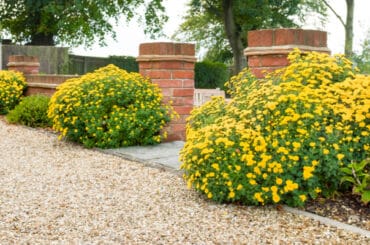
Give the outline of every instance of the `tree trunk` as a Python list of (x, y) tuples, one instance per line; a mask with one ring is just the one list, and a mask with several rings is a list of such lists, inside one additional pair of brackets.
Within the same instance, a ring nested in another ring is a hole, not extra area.
[(36, 33), (31, 36), (31, 42), (29, 43), (27, 43), (27, 45), (31, 45), (48, 46), (54, 46), (55, 44), (54, 39), (54, 35), (52, 34)]
[(238, 28), (236, 24), (234, 19), (233, 8), (233, 1), (231, 0), (223, 0), (223, 8), (224, 26), (227, 37), (233, 52), (234, 68), (233, 73), (236, 74), (240, 72), (242, 70), (243, 66), (243, 60), (244, 56), (243, 51), (243, 45), (241, 39), (241, 35), (240, 28)]
[(353, 54), (353, 27), (354, 7), (354, 0), (346, 0), (347, 8), (347, 12), (345, 30), (345, 53), (346, 57), (351, 58)]

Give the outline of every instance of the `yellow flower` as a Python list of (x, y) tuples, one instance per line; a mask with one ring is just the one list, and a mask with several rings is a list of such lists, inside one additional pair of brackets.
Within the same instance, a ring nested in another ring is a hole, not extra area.
[(276, 203), (278, 203), (280, 200), (280, 196), (278, 194), (274, 193), (273, 192), (272, 197), (273, 201)]
[(276, 179), (276, 183), (277, 185), (281, 185), (283, 181), (282, 179), (277, 177)]
[(207, 196), (210, 200), (213, 196), (211, 192), (208, 192)]
[(231, 199), (235, 197), (235, 192), (234, 191), (230, 191), (228, 197), (229, 198)]
[(316, 169), (314, 167), (310, 166), (304, 166), (303, 169), (303, 176), (304, 180), (306, 180), (312, 177), (313, 176), (312, 172)]
[(312, 166), (314, 166), (314, 167), (318, 165), (319, 163), (319, 161), (315, 160), (312, 161)]
[(262, 197), (262, 193), (261, 192), (258, 192), (254, 193), (254, 199), (255, 199), (259, 202), (263, 203), (264, 201)]
[(261, 173), (260, 169), (258, 167), (254, 167), (253, 172), (254, 170), (254, 174), (255, 173), (258, 175), (262, 174)]
[(239, 184), (236, 189), (239, 190), (240, 190), (244, 187), (240, 184)]
[(298, 184), (293, 182), (294, 181), (288, 180), (287, 179), (286, 184), (284, 187), (284, 191), (286, 192), (293, 191), (297, 189), (298, 189)]
[(301, 147), (301, 144), (298, 142), (293, 142), (293, 144), (292, 144), (296, 151), (297, 150)]
[(338, 156), (337, 157), (339, 161), (343, 159), (345, 156), (345, 155), (340, 153), (336, 155)]
[(255, 180), (254, 179), (250, 179), (249, 182), (251, 185), (256, 185), (257, 184)]
[(299, 199), (300, 198), (302, 202), (305, 202), (307, 198), (306, 195), (302, 194), (303, 195), (299, 195)]
[(218, 164), (216, 163), (214, 163), (210, 166), (213, 168), (217, 171), (221, 170), (220, 169)]
[(323, 152), (324, 155), (328, 155), (330, 152), (328, 149), (324, 149)]

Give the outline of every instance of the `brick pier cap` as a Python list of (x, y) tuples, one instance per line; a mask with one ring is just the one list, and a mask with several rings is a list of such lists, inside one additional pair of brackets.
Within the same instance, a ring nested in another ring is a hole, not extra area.
[(268, 29), (249, 31), (247, 36), (248, 46), (244, 51), (244, 53), (248, 61), (248, 66), (256, 77), (260, 78), (264, 77), (263, 71), (271, 72), (272, 71), (284, 67), (288, 65), (287, 55), (295, 48), (298, 48), (302, 51), (312, 51), (330, 53), (330, 51), (327, 46), (327, 32), (323, 31), (286, 28), (283, 29)]

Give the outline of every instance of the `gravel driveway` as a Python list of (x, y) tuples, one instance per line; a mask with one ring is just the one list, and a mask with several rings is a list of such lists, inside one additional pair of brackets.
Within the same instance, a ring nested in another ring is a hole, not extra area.
[(251, 207), (215, 204), (204, 199), (191, 190), (186, 189), (186, 185), (178, 174), (146, 166), (140, 163), (132, 162), (96, 151), (88, 150), (74, 144), (58, 141), (54, 134), (19, 126), (7, 125), (0, 119), (0, 244), (178, 244), (268, 244), (345, 243), (368, 244), (369, 240), (358, 235), (324, 225), (305, 217), (282, 211), (278, 211), (272, 207)]

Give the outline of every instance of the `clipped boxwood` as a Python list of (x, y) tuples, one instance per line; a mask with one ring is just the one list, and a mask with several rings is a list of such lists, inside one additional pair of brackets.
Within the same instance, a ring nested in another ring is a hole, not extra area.
[(198, 88), (207, 88), (211, 89), (218, 88), (224, 89), (224, 85), (225, 83), (229, 78), (229, 74), (227, 66), (225, 64), (218, 62), (202, 61), (204, 62), (197, 62), (194, 69), (195, 75), (195, 87)]
[(71, 79), (60, 85), (51, 99), (48, 114), (53, 122), (53, 128), (60, 133), (62, 138), (81, 143), (87, 147), (92, 147), (109, 148), (133, 145), (140, 145), (155, 144), (160, 142), (166, 134), (160, 134), (160, 131), (170, 119), (170, 108), (162, 104), (162, 95), (158, 87), (142, 76), (137, 73), (129, 73), (113, 65), (109, 65), (93, 72), (85, 75), (79, 78)]
[(234, 97), (228, 105), (223, 98), (216, 98), (192, 112), (187, 125), (187, 141), (180, 154), (184, 176), (189, 186), (194, 188), (213, 200), (220, 202), (238, 202), (250, 205), (259, 205), (283, 203), (293, 206), (302, 206), (308, 198), (315, 198), (319, 195), (327, 196), (338, 190), (343, 173), (340, 168), (349, 165), (351, 161), (360, 162), (370, 155), (370, 77), (355, 75), (350, 62), (342, 56), (331, 57), (327, 55), (313, 52), (304, 54), (297, 50), (288, 55), (291, 65), (259, 81), (246, 69), (227, 84), (232, 88), (229, 92)]
[(10, 111), (6, 117), (10, 123), (16, 123), (32, 127), (51, 127), (51, 120), (47, 117), (48, 106), (50, 98), (44, 95), (30, 95), (32, 96), (24, 97), (20, 102), (14, 109)]
[(26, 82), (24, 77), (22, 73), (14, 71), (0, 70), (0, 114), (6, 114), (10, 110), (14, 108), (19, 102), (23, 93), (26, 88)]

